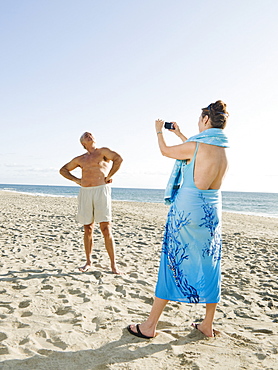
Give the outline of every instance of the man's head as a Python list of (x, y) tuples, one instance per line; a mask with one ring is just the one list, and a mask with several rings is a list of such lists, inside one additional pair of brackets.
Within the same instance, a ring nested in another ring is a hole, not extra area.
[(80, 138), (80, 141), (84, 148), (87, 149), (89, 147), (94, 147), (96, 142), (94, 137), (91, 133), (87, 132), (86, 132), (82, 134)]

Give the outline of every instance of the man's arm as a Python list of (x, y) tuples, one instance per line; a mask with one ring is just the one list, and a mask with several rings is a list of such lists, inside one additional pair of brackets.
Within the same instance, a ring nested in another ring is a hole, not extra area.
[(74, 182), (79, 185), (81, 185), (81, 179), (78, 178), (70, 173), (70, 171), (74, 170), (75, 168), (79, 167), (79, 163), (77, 158), (75, 158), (63, 166), (59, 171), (62, 176)]
[(105, 159), (110, 160), (113, 162), (112, 166), (108, 174), (105, 178), (105, 182), (107, 183), (111, 183), (112, 181), (112, 177), (119, 169), (121, 165), (123, 160), (121, 156), (117, 153), (107, 148), (102, 148), (103, 150), (103, 154), (105, 158)]

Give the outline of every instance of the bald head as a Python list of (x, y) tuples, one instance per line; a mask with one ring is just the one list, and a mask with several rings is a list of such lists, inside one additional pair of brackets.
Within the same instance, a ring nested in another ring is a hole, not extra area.
[(88, 132), (86, 132), (82, 134), (80, 138), (80, 141), (84, 148), (87, 149), (86, 147), (89, 143), (89, 145), (93, 145), (95, 144), (95, 140), (94, 136), (90, 133)]
[(82, 144), (84, 140), (85, 136), (87, 133), (88, 132), (86, 132), (82, 134), (80, 138), (80, 143)]

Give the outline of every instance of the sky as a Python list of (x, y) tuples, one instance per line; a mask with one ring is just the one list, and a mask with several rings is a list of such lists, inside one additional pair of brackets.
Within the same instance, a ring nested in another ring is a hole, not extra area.
[[(73, 158), (85, 152), (79, 141), (81, 134), (88, 130), (96, 137), (98, 147), (108, 147), (122, 156), (124, 160), (121, 168), (114, 177), (112, 187), (153, 188), (164, 189), (175, 160), (161, 156), (158, 146), (154, 123), (157, 118), (178, 123), (184, 135), (189, 137), (198, 133), (198, 120), (202, 108), (220, 99), (226, 103), (230, 116), (225, 130), (231, 146), (228, 150), (229, 170), (222, 189), (228, 191), (278, 192), (277, 144), (278, 64), (277, 40), (278, 36), (278, 2), (273, 0), (45, 0), (0, 0), (0, 184), (76, 185), (59, 175), (59, 169)], [(173, 133), (165, 132), (167, 145), (180, 144), (179, 140)], [(73, 174), (80, 176), (78, 168)]]

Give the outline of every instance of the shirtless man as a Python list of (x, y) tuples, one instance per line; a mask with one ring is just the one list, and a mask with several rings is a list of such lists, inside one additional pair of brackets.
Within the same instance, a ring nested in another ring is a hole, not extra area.
[[(86, 132), (80, 137), (80, 142), (88, 152), (73, 159), (68, 163), (63, 166), (60, 170), (61, 175), (81, 186), (78, 198), (78, 206), (77, 221), (84, 225), (84, 243), (86, 258), (86, 264), (78, 269), (82, 272), (86, 272), (91, 266), (91, 255), (93, 244), (93, 232), (94, 222), (99, 223), (101, 231), (103, 235), (106, 249), (110, 259), (112, 272), (116, 274), (121, 274), (116, 265), (115, 254), (115, 244), (113, 239), (111, 222), (112, 218), (111, 205), (111, 189), (108, 184), (112, 182), (112, 176), (117, 172), (121, 165), (122, 159), (120, 155), (107, 148), (96, 148), (96, 142), (94, 137), (90, 132)], [(78, 167), (82, 168), (82, 175), (81, 179), (74, 176), (71, 172)], [(112, 160), (112, 166), (109, 172), (110, 162)]]

